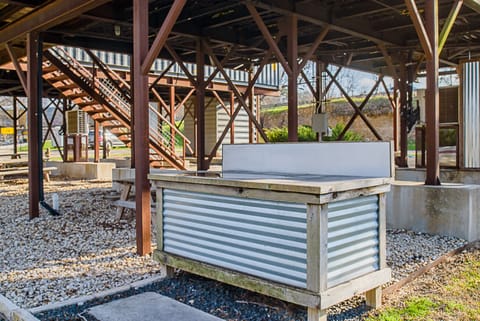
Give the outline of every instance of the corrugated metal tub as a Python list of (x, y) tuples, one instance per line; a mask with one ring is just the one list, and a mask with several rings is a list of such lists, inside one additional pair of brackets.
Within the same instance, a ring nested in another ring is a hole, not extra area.
[(375, 306), (380, 303), (381, 285), (390, 280), (390, 272), (385, 263), (385, 194), (389, 189), (390, 178), (362, 178), (339, 176), (312, 176), (264, 175), (243, 173), (231, 174), (227, 178), (160, 174), (149, 175), (157, 193), (157, 247), (155, 258), (164, 264), (308, 307), (310, 321), (326, 318), (325, 308), (366, 291), (368, 304)]

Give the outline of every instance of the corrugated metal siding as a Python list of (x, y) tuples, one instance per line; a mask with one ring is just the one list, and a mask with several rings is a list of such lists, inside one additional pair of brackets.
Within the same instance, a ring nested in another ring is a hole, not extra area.
[(476, 168), (480, 167), (480, 84), (480, 62), (470, 62), (463, 64), (463, 72), (462, 76), (463, 86), (463, 104), (464, 140), (464, 166), (467, 168)]
[(329, 288), (336, 285), (366, 274), (379, 269), (379, 246), (378, 241), (379, 237), (378, 224), (378, 195), (363, 197), (330, 203), (328, 205), (328, 269), (327, 284)]
[(302, 204), (238, 198), (192, 192), (163, 189), (164, 251), (274, 281), (302, 288), (306, 288), (306, 206)]

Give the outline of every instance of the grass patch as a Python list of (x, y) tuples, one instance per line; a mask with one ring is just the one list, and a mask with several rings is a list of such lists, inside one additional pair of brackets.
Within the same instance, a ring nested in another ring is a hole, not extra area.
[(480, 320), (480, 250), (475, 250), (474, 252), (462, 254), (453, 261), (440, 266), (405, 288), (402, 295), (397, 297), (381, 310), (372, 312), (366, 320), (371, 321), (395, 321), (406, 320), (413, 321), (436, 320), (466, 320), (471, 321)]
[[(262, 109), (261, 113), (264, 114), (279, 114), (287, 111), (288, 110), (288, 106), (284, 105), (280, 106), (279, 106), (266, 109)], [(298, 109), (308, 108), (312, 108), (313, 106), (313, 104), (309, 103), (309, 104), (300, 105), (299, 104)]]
[(392, 321), (409, 320), (420, 319), (425, 317), (429, 315), (431, 311), (435, 309), (439, 305), (430, 299), (425, 297), (420, 297), (416, 298), (413, 298), (405, 303), (405, 307), (401, 308), (390, 308), (384, 311), (379, 315), (375, 317), (371, 317), (366, 320), (370, 321)]
[[(50, 150), (56, 147), (53, 147), (53, 144), (51, 140), (46, 140), (43, 145), (42, 150), (46, 150), (48, 147)], [(28, 144), (23, 145), (18, 147), (18, 152), (27, 152), (28, 150)]]

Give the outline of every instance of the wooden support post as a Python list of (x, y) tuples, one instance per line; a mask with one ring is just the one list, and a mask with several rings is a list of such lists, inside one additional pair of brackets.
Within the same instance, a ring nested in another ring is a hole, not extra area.
[[(235, 97), (233, 92), (230, 92), (230, 117), (233, 117), (235, 106)], [(235, 126), (234, 122), (231, 122), (230, 129), (230, 143), (233, 144), (235, 143)]]
[(39, 77), (41, 77), (41, 69), (39, 65), (38, 56), (40, 46), (39, 41), (38, 33), (27, 33), (27, 53), (28, 69), (27, 73), (28, 105), (28, 154), (29, 160), (28, 164), (29, 170), (28, 176), (29, 180), (29, 214), (30, 220), (39, 216), (39, 206), (42, 174), (40, 168), (41, 156), (40, 158), (41, 148), (38, 143), (38, 139), (41, 134), (39, 124), (42, 118), (41, 107), (41, 91), (39, 87)]
[(426, 105), (426, 152), (427, 156), (426, 173), (426, 185), (440, 185), (439, 154), (439, 90), (438, 86), (439, 66), (438, 37), (439, 33), (438, 16), (438, 0), (426, 1), (425, 7), (426, 29), (432, 50), (432, 54), (431, 58), (426, 60), (426, 81), (427, 85), (425, 101)]
[(170, 107), (170, 112), (169, 112), (171, 128), (170, 127), (171, 143), (171, 147), (173, 152), (175, 152), (175, 101), (175, 86), (171, 85), (169, 89)]
[(315, 96), (314, 94), (315, 102), (315, 113), (323, 113), (324, 111), (324, 107), (322, 101), (323, 97), (322, 96), (323, 87), (322, 89), (322, 73), (325, 68), (325, 64), (321, 62), (318, 60), (315, 61), (316, 66), (315, 71)]
[(150, 185), (148, 180), (149, 166), (149, 126), (148, 122), (149, 116), (147, 106), (149, 102), (148, 87), (148, 76), (142, 72), (142, 66), (148, 51), (148, 0), (134, 0), (133, 7), (133, 18), (134, 22), (133, 31), (133, 53), (134, 103), (134, 107), (135, 131), (133, 140), (135, 145), (135, 189), (136, 211), (136, 230), (137, 254), (144, 255), (151, 253), (151, 234)]
[[(328, 230), (328, 205), (307, 204), (307, 289), (315, 293), (321, 293), (327, 290), (327, 272)], [(308, 321), (327, 321), (327, 312), (318, 308), (314, 308), (308, 307)]]
[[(378, 215), (379, 251), (379, 266), (381, 270), (387, 268), (386, 255), (386, 193), (382, 193), (378, 195)], [(370, 290), (366, 292), (366, 306), (376, 309), (382, 305), (382, 288), (381, 286)]]
[[(248, 97), (248, 106), (252, 114), (255, 114), (254, 105), (254, 84), (252, 84), (252, 89), (249, 94)], [(249, 118), (248, 124), (249, 130), (249, 143), (252, 144), (254, 140), (253, 139), (253, 124), (251, 119)], [(250, 66), (249, 70), (248, 71), (248, 77), (249, 85), (252, 81), (253, 77), (253, 66)]]
[(63, 136), (63, 161), (66, 162), (68, 161), (68, 139), (66, 131), (66, 113), (68, 109), (68, 103), (67, 98), (64, 97), (62, 100), (63, 100), (62, 109), (62, 124), (64, 133)]
[(197, 69), (196, 90), (196, 107), (195, 111), (197, 127), (196, 143), (197, 159), (197, 170), (207, 170), (209, 165), (206, 161), (205, 156), (205, 77), (204, 71), (205, 65), (205, 50), (202, 39), (197, 39), (196, 62)]
[(130, 61), (132, 62), (130, 65), (130, 94), (132, 98), (131, 102), (130, 115), (131, 120), (130, 125), (130, 131), (131, 143), (130, 141), (131, 147), (130, 145), (131, 150), (130, 155), (131, 155), (130, 166), (131, 168), (135, 168), (135, 143), (134, 139), (135, 135), (135, 114), (134, 101), (135, 83), (134, 70), (133, 55), (130, 55)]
[(17, 129), (18, 123), (18, 112), (17, 97), (15, 96), (13, 96), (13, 120), (12, 118), (13, 124), (13, 129), (14, 133), (13, 142), (13, 153), (16, 154), (17, 154), (18, 150), (18, 127)]
[[(156, 188), (156, 216), (155, 221), (157, 229), (156, 239), (157, 243), (157, 251), (164, 251), (163, 232), (163, 188)], [(174, 268), (170, 266), (164, 265), (166, 277), (174, 277)]]
[(405, 63), (405, 59), (403, 56), (400, 63), (400, 78), (399, 82), (400, 104), (399, 112), (398, 114), (400, 119), (399, 134), (399, 139), (400, 155), (396, 162), (397, 166), (402, 167), (408, 167), (408, 158), (407, 125), (406, 115), (407, 105), (408, 86), (407, 81), (407, 72)]
[(298, 71), (298, 18), (296, 14), (291, 14), (288, 18), (287, 52), (288, 62), (292, 72), (288, 76), (288, 142), (298, 142), (298, 89), (297, 85)]
[[(99, 123), (98, 121), (94, 120), (94, 146), (93, 144), (94, 152), (94, 162), (97, 163), (98, 163), (100, 158), (99, 147), (99, 132), (100, 128)], [(103, 135), (103, 141), (105, 141), (105, 135)], [(105, 147), (103, 150), (104, 154), (105, 152)]]

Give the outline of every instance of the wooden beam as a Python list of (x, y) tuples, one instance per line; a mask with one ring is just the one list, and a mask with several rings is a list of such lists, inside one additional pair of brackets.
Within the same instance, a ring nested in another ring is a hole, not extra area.
[(187, 94), (176, 107), (175, 110), (176, 112), (181, 106), (185, 105), (185, 104), (187, 101), (195, 91), (194, 87), (193, 89), (190, 90)]
[(276, 42), (273, 38), (270, 32), (256, 9), (254, 5), (247, 1), (246, 6), (255, 22), (270, 48), (274, 53), (278, 61), (280, 62), (288, 76), (292, 75), (292, 70), (291, 66), (287, 62), (283, 54), (280, 50)]
[(170, 63), (150, 85), (149, 88), (150, 89), (154, 88), (159, 81), (166, 75), (173, 66), (175, 63), (175, 61), (171, 61)]
[(302, 70), (318, 48), (318, 47), (324, 39), (328, 33), (329, 29), (329, 28), (328, 24), (320, 33), (317, 37), (312, 45), (311, 45), (309, 50), (302, 59), (302, 62), (298, 65), (298, 70)]
[(431, 59), (432, 55), (432, 46), (430, 42), (421, 16), (416, 5), (415, 0), (405, 0), (405, 3), (409, 12), (412, 21), (420, 41), (422, 47), (427, 58), (427, 59)]
[(464, 1), (466, 6), (478, 13), (480, 13), (480, 1), (478, 0), (466, 0)]
[[(147, 75), (151, 67), (165, 44), (168, 37), (182, 10), (187, 1), (188, 0), (175, 0), (163, 22), (161, 27), (157, 35), (142, 64), (141, 69), (143, 74)], [(138, 23), (147, 23), (147, 30), (148, 28), (148, 21)]]
[(60, 24), (106, 3), (111, 0), (56, 0), (30, 13), (1, 29), (0, 30), (0, 44), (4, 44), (21, 37), (30, 32), (44, 30)]
[(390, 72), (391, 76), (393, 79), (396, 86), (398, 86), (398, 74), (394, 65), (392, 59), (391, 55), (389, 54), (384, 44), (379, 44), (378, 47), (384, 57), (385, 61), (387, 65), (388, 71)]
[(445, 21), (439, 37), (438, 52), (438, 54), (441, 54), (441, 52), (447, 40), (451, 30), (458, 15), (463, 4), (463, 0), (456, 0), (452, 8), (449, 13), (448, 17)]
[(196, 80), (195, 78), (190, 72), (183, 62), (183, 61), (180, 57), (172, 47), (165, 43), (165, 47), (172, 57), (178, 64), (189, 80), (192, 84), (195, 87), (198, 80), (199, 79)]
[(6, 49), (11, 60), (14, 66), (22, 86), (26, 94), (28, 93), (26, 76), (21, 67), (18, 61), (18, 59), (10, 43), (6, 43)]

